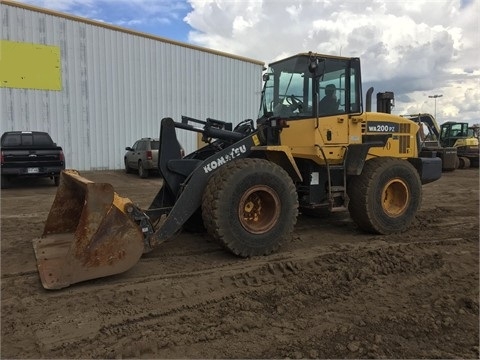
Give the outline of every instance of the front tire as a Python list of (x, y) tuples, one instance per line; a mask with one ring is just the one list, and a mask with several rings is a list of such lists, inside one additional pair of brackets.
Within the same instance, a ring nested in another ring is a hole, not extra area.
[(126, 158), (125, 157), (124, 162), (125, 172), (128, 174), (132, 172), (132, 168), (130, 168), (130, 165), (129, 167), (128, 162)]
[(148, 170), (144, 168), (142, 161), (139, 161), (138, 166), (138, 173), (141, 179), (142, 178), (147, 178), (149, 173), (148, 174)]
[(350, 216), (360, 228), (368, 232), (383, 234), (399, 233), (405, 231), (412, 222), (421, 203), (422, 187), (420, 178), (415, 168), (408, 161), (394, 158), (375, 158), (366, 162), (361, 174), (350, 179), (348, 188)]
[(258, 159), (240, 159), (223, 165), (210, 179), (204, 193), (202, 203), (202, 214), (207, 232), (233, 253), (243, 257), (267, 255), (277, 250), (284, 241), (290, 237), (297, 219), (298, 211), (298, 201), (295, 187), (289, 175), (279, 166), (266, 160)]

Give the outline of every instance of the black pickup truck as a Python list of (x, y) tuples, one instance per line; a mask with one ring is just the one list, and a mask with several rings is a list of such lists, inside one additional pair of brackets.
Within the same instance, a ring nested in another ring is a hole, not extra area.
[(13, 179), (17, 177), (49, 177), (53, 180), (55, 185), (58, 186), (60, 173), (65, 169), (65, 160), (63, 151), (61, 147), (54, 143), (49, 134), (45, 132), (33, 131), (13, 131), (3, 133), (1, 137), (1, 189), (8, 187)]

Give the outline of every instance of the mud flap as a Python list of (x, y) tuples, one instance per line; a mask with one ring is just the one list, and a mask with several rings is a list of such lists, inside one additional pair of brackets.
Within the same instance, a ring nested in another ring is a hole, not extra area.
[(73, 170), (66, 170), (61, 174), (60, 182), (55, 198), (47, 219), (42, 237), (33, 240), (33, 244), (40, 278), (44, 288), (49, 289), (59, 289), (82, 281), (121, 273), (133, 267), (139, 261), (144, 249), (143, 234), (141, 229), (126, 213), (132, 205), (129, 199), (118, 196), (114, 191), (112, 185), (104, 183), (94, 183), (84, 178), (77, 172)]

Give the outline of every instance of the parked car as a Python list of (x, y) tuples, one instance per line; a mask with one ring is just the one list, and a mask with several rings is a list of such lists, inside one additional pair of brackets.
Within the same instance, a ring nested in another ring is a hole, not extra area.
[(58, 146), (52, 139), (48, 133), (36, 131), (10, 131), (2, 134), (1, 139), (1, 188), (7, 188), (14, 179), (20, 177), (49, 177), (53, 180), (55, 185), (59, 186), (59, 179), (61, 171), (65, 169), (65, 159), (62, 147)]
[(134, 170), (138, 171), (138, 175), (142, 178), (147, 178), (150, 172), (158, 172), (158, 162), (159, 138), (143, 138), (136, 141), (132, 147), (126, 147), (126, 152), (124, 157), (125, 171), (128, 173), (133, 172)]

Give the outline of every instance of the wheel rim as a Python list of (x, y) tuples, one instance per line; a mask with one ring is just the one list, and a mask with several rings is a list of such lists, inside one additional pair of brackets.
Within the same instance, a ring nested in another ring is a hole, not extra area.
[(245, 192), (239, 202), (238, 213), (240, 222), (244, 229), (251, 233), (258, 234), (264, 233), (272, 229), (277, 222), (280, 215), (280, 200), (276, 192), (270, 187), (263, 185), (259, 185), (251, 188)]
[(400, 179), (391, 179), (385, 186), (382, 193), (382, 206), (384, 210), (389, 216), (394, 217), (399, 216), (404, 213), (408, 205), (409, 201), (410, 195), (408, 187), (406, 183)]

